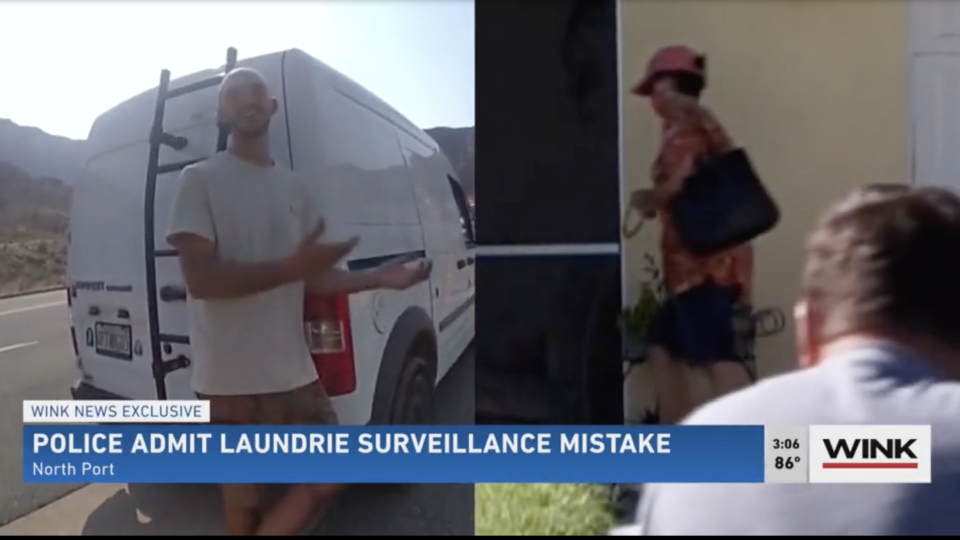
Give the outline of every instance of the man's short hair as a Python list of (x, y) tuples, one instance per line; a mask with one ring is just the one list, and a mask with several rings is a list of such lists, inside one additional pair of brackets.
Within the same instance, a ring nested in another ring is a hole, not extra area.
[(802, 279), (801, 294), (821, 319), (824, 339), (831, 339), (857, 331), (891, 331), (921, 335), (949, 345), (960, 346), (960, 197), (947, 189), (931, 187), (913, 187), (906, 185), (878, 184), (857, 189), (823, 218), (809, 238), (807, 248), (807, 260)]

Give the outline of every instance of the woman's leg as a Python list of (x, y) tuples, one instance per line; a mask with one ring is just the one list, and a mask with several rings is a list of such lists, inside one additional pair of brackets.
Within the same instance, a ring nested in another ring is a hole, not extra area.
[(689, 385), (686, 369), (680, 356), (682, 352), (678, 338), (678, 317), (674, 298), (670, 298), (662, 305), (648, 328), (646, 337), (648, 344), (647, 359), (656, 396), (658, 401), (661, 424), (669, 425), (678, 423), (688, 414), (692, 407)]
[(673, 359), (665, 347), (658, 345), (653, 345), (648, 352), (648, 361), (659, 406), (661, 424), (668, 425), (677, 424), (688, 415), (692, 408), (692, 403), (686, 370), (681, 360)]
[(710, 383), (714, 399), (715, 398), (751, 385), (751, 379), (744, 364), (740, 361), (716, 360), (707, 365), (706, 373)]
[(716, 398), (745, 387), (751, 384), (751, 377), (737, 351), (735, 323), (737, 294), (735, 290), (714, 285), (709, 285), (709, 289), (705, 294), (703, 309), (706, 315), (703, 323), (710, 326), (704, 333), (710, 336), (708, 359), (705, 365), (705, 371), (711, 387), (712, 397)]

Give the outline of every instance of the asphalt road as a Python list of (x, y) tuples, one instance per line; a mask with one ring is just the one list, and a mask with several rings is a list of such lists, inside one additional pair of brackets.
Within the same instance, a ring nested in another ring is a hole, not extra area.
[[(75, 374), (69, 331), (65, 292), (55, 292), (0, 300), (0, 525), (30, 513), (78, 489), (82, 485), (24, 485), (21, 481), (22, 401), (26, 399), (70, 399), (69, 389)], [(320, 528), (320, 535), (473, 535), (473, 485), (420, 485), (405, 487), (361, 487), (346, 493), (329, 513)], [(472, 351), (459, 361), (440, 386), (437, 397), (438, 424), (472, 424), (475, 414), (474, 365)], [(170, 488), (141, 486), (137, 489), (156, 489), (152, 497), (178, 497)]]
[(26, 399), (70, 399), (69, 391), (75, 372), (72, 349), (69, 336), (69, 319), (64, 291), (0, 300), (0, 525), (58, 499), (81, 485), (25, 485), (21, 482), (22, 416), (22, 401)]

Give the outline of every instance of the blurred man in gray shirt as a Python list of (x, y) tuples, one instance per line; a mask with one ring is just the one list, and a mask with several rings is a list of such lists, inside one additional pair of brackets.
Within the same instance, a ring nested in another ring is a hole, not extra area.
[(638, 515), (639, 531), (647, 535), (946, 535), (960, 533), (960, 317), (960, 198), (945, 190), (902, 186), (874, 186), (857, 190), (821, 221), (809, 239), (800, 297), (795, 315), (800, 370), (763, 381), (752, 387), (711, 402), (690, 416), (685, 425), (735, 424), (790, 426), (842, 424), (932, 425), (932, 484), (771, 484), (763, 485), (671, 484), (647, 485)]

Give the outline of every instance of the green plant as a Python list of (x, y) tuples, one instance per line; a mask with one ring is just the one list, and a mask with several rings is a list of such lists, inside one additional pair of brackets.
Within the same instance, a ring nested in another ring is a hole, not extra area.
[(664, 288), (660, 270), (654, 258), (648, 253), (644, 253), (644, 266), (642, 271), (645, 276), (641, 284), (640, 297), (635, 305), (624, 309), (619, 319), (619, 326), (624, 335), (637, 342), (643, 342), (648, 328), (654, 317), (659, 309), (664, 297)]
[(623, 310), (620, 319), (621, 330), (628, 336), (638, 341), (643, 341), (646, 335), (647, 330), (655, 315), (660, 306), (660, 302), (653, 289), (649, 284), (643, 284), (638, 302), (632, 307)]

